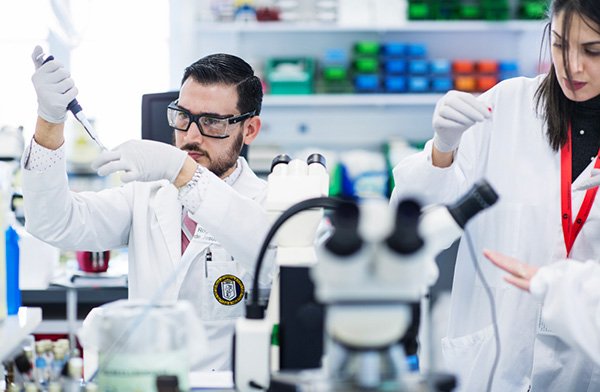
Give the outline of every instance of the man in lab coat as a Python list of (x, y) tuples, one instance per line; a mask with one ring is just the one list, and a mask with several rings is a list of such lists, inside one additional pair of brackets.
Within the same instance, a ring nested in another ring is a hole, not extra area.
[[(231, 367), (231, 345), (235, 319), (244, 315), (244, 293), (249, 290), (257, 255), (270, 224), (263, 205), (266, 195), (266, 182), (258, 178), (239, 154), (244, 144), (249, 144), (258, 136), (261, 125), (260, 112), (263, 93), (260, 81), (246, 62), (232, 55), (216, 54), (199, 59), (185, 70), (178, 100), (171, 104), (166, 114), (174, 131), (175, 146), (146, 140), (129, 140), (111, 151), (103, 151), (93, 165), (101, 176), (121, 170), (124, 186), (96, 192), (73, 193), (69, 190), (66, 172), (63, 131), (69, 102), (77, 96), (77, 90), (68, 72), (55, 60), (44, 62), (42, 50), (38, 46), (32, 55), (36, 68), (32, 79), (38, 98), (38, 117), (34, 136), (23, 156), (23, 188), (27, 229), (34, 235), (60, 248), (99, 251), (129, 246), (129, 299), (149, 299), (179, 269), (175, 282), (166, 289), (163, 300), (186, 299), (192, 302), (205, 326), (209, 344), (209, 357), (198, 367), (202, 370), (225, 370)], [(271, 282), (272, 257), (268, 258), (260, 277), (260, 287), (268, 287)]]

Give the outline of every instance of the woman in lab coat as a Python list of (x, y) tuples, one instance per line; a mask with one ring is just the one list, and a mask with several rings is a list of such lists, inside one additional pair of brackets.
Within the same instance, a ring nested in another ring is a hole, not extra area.
[(539, 302), (543, 304), (541, 318), (545, 325), (564, 341), (584, 353), (600, 367), (600, 299), (600, 264), (592, 259), (585, 262), (567, 259), (540, 267), (535, 267), (505, 255), (485, 249), (484, 255), (497, 266), (511, 275), (505, 276), (505, 280), (511, 284), (525, 291), (529, 291)]
[[(171, 104), (168, 113), (174, 129), (175, 146), (146, 140), (131, 140), (111, 151), (103, 151), (93, 165), (102, 176), (121, 170), (124, 186), (101, 191), (76, 193), (69, 190), (65, 164), (63, 127), (67, 105), (78, 93), (67, 72), (55, 61), (42, 62), (41, 47), (33, 53), (37, 70), (32, 78), (38, 97), (38, 120), (35, 134), (23, 158), (23, 187), (27, 231), (58, 248), (97, 251), (129, 246), (129, 299), (151, 299), (176, 271), (180, 270), (174, 283), (168, 286), (161, 300), (187, 299), (191, 301), (204, 324), (209, 344), (209, 355), (197, 368), (203, 370), (226, 370), (231, 368), (231, 348), (235, 319), (244, 315), (244, 294), (249, 290), (259, 249), (270, 225), (263, 203), (266, 197), (266, 182), (258, 178), (239, 154), (244, 143), (249, 145), (259, 133), (262, 91), (260, 82), (249, 65), (240, 58), (222, 54), (207, 56), (186, 68), (178, 101)], [(261, 287), (269, 287), (271, 280), (269, 257), (260, 278)]]
[[(474, 219), (467, 228), (478, 257), (485, 246), (537, 266), (566, 258), (597, 259), (600, 255), (600, 208), (592, 193), (570, 191), (590, 175), (592, 167), (600, 164), (596, 158), (600, 142), (600, 11), (596, 0), (554, 0), (550, 7), (549, 41), (551, 45), (552, 65), (549, 73), (533, 78), (517, 78), (504, 81), (479, 97), (455, 91), (449, 92), (437, 103), (433, 119), (434, 138), (427, 143), (423, 151), (405, 159), (394, 169), (395, 186), (393, 199), (397, 200), (405, 195), (420, 194), (426, 203), (451, 203), (480, 178), (487, 179), (499, 195), (499, 203)], [(492, 391), (583, 391), (600, 390), (600, 369), (585, 354), (571, 348), (540, 320), (541, 305), (527, 293), (512, 288), (503, 281), (501, 271), (480, 260), (473, 260), (463, 237), (458, 253), (453, 286), (449, 325), (442, 346), (445, 362), (459, 377), (460, 388), (465, 391), (484, 391), (493, 375)], [(491, 312), (486, 292), (475, 272), (474, 262), (479, 263), (493, 294), (498, 322), (501, 353), (495, 373), (491, 375), (496, 351)]]

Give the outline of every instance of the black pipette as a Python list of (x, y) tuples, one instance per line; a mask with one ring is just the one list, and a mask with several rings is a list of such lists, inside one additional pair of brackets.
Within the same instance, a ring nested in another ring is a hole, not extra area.
[[(83, 126), (85, 130), (94, 142), (103, 150), (108, 150), (100, 141), (93, 127), (84, 114), (81, 106), (75, 97), (73, 100), (69, 102), (67, 108)], [(43, 62), (43, 64), (54, 59), (53, 55), (49, 55)]]

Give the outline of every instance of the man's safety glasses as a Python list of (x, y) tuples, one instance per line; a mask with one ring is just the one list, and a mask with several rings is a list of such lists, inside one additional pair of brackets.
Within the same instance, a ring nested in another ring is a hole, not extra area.
[(201, 134), (207, 137), (222, 139), (229, 137), (228, 128), (230, 124), (236, 124), (245, 120), (255, 115), (255, 110), (236, 116), (217, 117), (203, 113), (197, 114), (193, 114), (177, 105), (179, 101), (172, 101), (167, 108), (167, 116), (169, 124), (172, 128), (181, 131), (187, 131), (192, 123), (196, 123)]

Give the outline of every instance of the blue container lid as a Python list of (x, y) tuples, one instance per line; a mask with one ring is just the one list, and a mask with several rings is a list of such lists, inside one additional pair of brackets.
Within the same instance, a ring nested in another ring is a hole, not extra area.
[(426, 60), (421, 60), (410, 60), (409, 63), (409, 73), (412, 74), (419, 74), (417, 75), (427, 74), (429, 71), (429, 62)]
[(355, 76), (355, 85), (356, 89), (363, 90), (373, 90), (379, 88), (380, 80), (379, 75), (373, 74), (363, 74)]
[(435, 60), (430, 60), (430, 72), (434, 74), (440, 75), (451, 74), (451, 70), (452, 64), (450, 60), (446, 59), (433, 59)]
[(500, 61), (499, 64), (499, 72), (514, 71), (518, 71), (518, 62), (516, 61)]
[(438, 78), (433, 78), (431, 82), (431, 90), (434, 92), (446, 92), (452, 89), (453, 87), (453, 81), (451, 77), (436, 77)]
[(395, 92), (403, 92), (407, 91), (407, 81), (405, 77), (397, 76), (389, 76), (385, 78), (384, 83), (386, 91)]
[(408, 78), (408, 87), (409, 91), (414, 92), (425, 92), (429, 91), (429, 81), (427, 77), (421, 77), (416, 76)]
[(413, 43), (408, 45), (407, 51), (407, 55), (411, 57), (426, 57), (427, 53), (427, 48), (425, 44), (415, 43)]
[(325, 65), (344, 65), (348, 63), (348, 55), (346, 50), (339, 48), (330, 48), (325, 51), (323, 61)]
[(406, 60), (400, 59), (389, 59), (384, 62), (384, 68), (387, 73), (394, 74), (401, 74), (406, 72), (407, 68), (407, 64)]
[(396, 42), (387, 42), (389, 43), (384, 43), (382, 46), (382, 54), (389, 56), (405, 56), (407, 51), (407, 45), (406, 43)]

